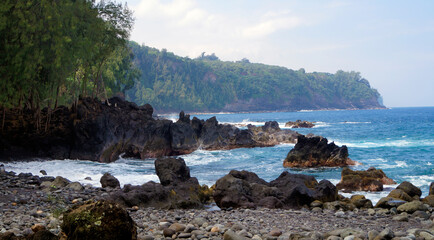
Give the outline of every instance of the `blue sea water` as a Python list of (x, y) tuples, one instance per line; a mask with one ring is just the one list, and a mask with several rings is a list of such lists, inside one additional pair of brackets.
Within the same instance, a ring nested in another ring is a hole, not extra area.
[[(347, 145), (349, 152), (350, 158), (363, 164), (351, 167), (356, 170), (365, 170), (371, 166), (382, 169), (387, 175), (398, 183), (409, 181), (421, 188), (424, 196), (428, 194), (429, 183), (434, 182), (434, 107), (422, 107), (418, 108), (400, 108), (369, 110), (315, 111), (223, 114), (195, 115), (203, 120), (216, 115), (218, 122), (235, 124), (242, 128), (249, 124), (262, 125), (267, 121), (277, 121), (283, 129), (286, 121), (294, 121), (298, 119), (316, 122), (316, 127), (309, 129), (293, 129), (303, 134), (312, 133), (323, 136), (339, 145)], [(327, 179), (336, 184), (340, 181), (341, 168), (288, 169), (282, 166), (283, 160), (294, 145), (284, 144), (273, 147), (261, 148), (247, 148), (224, 151), (209, 151), (199, 150), (187, 155), (182, 155), (191, 171), (191, 176), (197, 177), (200, 183), (210, 185), (233, 169), (253, 171), (260, 177), (268, 181), (275, 179), (284, 171), (313, 175), (319, 180)], [(120, 180), (121, 184), (142, 184), (150, 180), (158, 182), (153, 163), (154, 159), (139, 160), (122, 158), (117, 161), (109, 164), (72, 160), (63, 160), (4, 163), (7, 170), (12, 170), (16, 172), (29, 172), (40, 175), (39, 171), (45, 169), (49, 175), (66, 177), (71, 180), (98, 186), (100, 178), (104, 172), (110, 172)], [(374, 201), (385, 195), (397, 185), (387, 186), (384, 192), (378, 193), (370, 193), (360, 192)], [(177, 115), (164, 116), (176, 120)], [(89, 175), (93, 180), (85, 180)]]

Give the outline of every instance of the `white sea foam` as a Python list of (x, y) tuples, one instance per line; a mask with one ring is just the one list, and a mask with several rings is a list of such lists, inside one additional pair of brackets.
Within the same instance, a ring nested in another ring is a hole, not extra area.
[(190, 154), (184, 155), (182, 157), (185, 161), (188, 166), (205, 165), (209, 164), (209, 163), (221, 161), (223, 158), (223, 151), (214, 151), (200, 150), (196, 150), (196, 151)]
[[(432, 168), (431, 171), (433, 174), (428, 175), (416, 176), (404, 176), (405, 179), (410, 182), (417, 187), (428, 186), (433, 182), (434, 182), (434, 168)], [(427, 193), (424, 193), (424, 195), (427, 195)]]
[(250, 124), (256, 126), (264, 125), (265, 123), (266, 122), (252, 121), (248, 120), (250, 119), (245, 119), (240, 122), (220, 122), (223, 124), (228, 124), (233, 125), (237, 127), (245, 127)]
[(330, 124), (325, 122), (318, 121), (313, 124), (316, 125), (312, 128), (317, 128), (326, 127), (330, 126)]
[[(45, 170), (49, 176), (61, 176), (73, 181), (77, 181), (83, 184), (90, 184), (94, 186), (100, 186), (99, 180), (104, 173), (108, 172), (115, 176), (120, 181), (121, 185), (128, 184), (140, 185), (146, 182), (151, 181), (160, 182), (153, 169), (153, 161), (137, 161), (121, 159), (110, 164), (79, 160), (59, 160), (43, 161), (21, 162), (4, 163), (5, 167), (7, 171), (13, 171), (17, 173), (31, 173), (34, 175), (43, 176), (40, 172), (40, 170)], [(93, 180), (85, 180), (86, 177), (89, 177)]]
[(346, 121), (342, 122), (338, 122), (341, 124), (369, 124), (372, 122), (367, 121), (369, 122), (357, 122)]
[(382, 164), (378, 165), (378, 168), (383, 169), (389, 169), (404, 168), (408, 167), (407, 163), (403, 161), (395, 161), (395, 162), (394, 166), (393, 164)]
[(419, 147), (434, 146), (434, 141), (432, 140), (394, 140), (390, 141), (384, 141), (372, 142), (368, 141), (354, 142), (343, 142), (336, 141), (334, 142), (338, 145), (346, 145), (347, 147), (364, 148), (388, 147)]

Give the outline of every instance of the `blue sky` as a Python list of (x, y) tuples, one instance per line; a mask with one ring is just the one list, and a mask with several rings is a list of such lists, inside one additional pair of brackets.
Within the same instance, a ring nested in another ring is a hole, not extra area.
[(372, 87), (377, 88), (384, 98), (384, 104), (389, 107), (422, 106), (434, 106), (434, 1), (403, 1), (391, 0), (375, 1), (371, 0), (357, 1), (334, 0), (312, 1), (271, 1), (249, 0), (214, 1), (208, 0), (127, 0), (129, 8), (133, 10), (136, 21), (131, 37), (135, 42), (160, 49), (164, 48), (180, 56), (197, 57), (201, 52), (214, 53), (222, 60), (235, 61), (245, 57), (254, 62), (283, 66), (293, 69), (303, 68), (309, 72), (334, 72), (340, 70), (361, 72), (362, 76), (370, 81)]

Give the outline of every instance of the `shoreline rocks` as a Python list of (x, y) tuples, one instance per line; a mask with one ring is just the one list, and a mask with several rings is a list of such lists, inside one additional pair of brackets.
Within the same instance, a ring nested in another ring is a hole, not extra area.
[[(260, 207), (253, 209), (236, 208), (219, 211), (209, 211), (205, 209), (164, 209), (134, 206), (125, 209), (136, 225), (137, 239), (164, 239), (164, 232), (168, 235), (173, 234), (168, 238), (177, 239), (187, 238), (194, 239), (223, 239), (225, 235), (250, 239), (297, 239), (304, 238), (327, 239), (353, 239), (357, 238), (366, 239), (382, 238), (386, 236), (392, 236), (408, 239), (432, 239), (434, 228), (434, 208), (415, 200), (409, 203), (416, 202), (417, 210), (412, 213), (403, 207), (398, 208), (372, 208), (366, 198), (360, 195), (355, 195), (350, 199), (339, 197), (336, 201), (326, 202), (316, 200), (301, 209), (272, 209)], [(0, 200), (0, 240), (7, 239), (41, 239), (34, 236), (49, 236), (45, 239), (57, 239), (61, 236), (62, 226), (65, 220), (62, 213), (69, 208), (77, 209), (81, 206), (87, 205), (87, 199), (94, 203), (98, 200), (104, 200), (118, 190), (110, 188), (98, 188), (86, 186), (82, 190), (70, 189), (66, 187), (52, 188), (50, 183), (43, 187), (44, 182), (52, 183), (55, 178), (33, 176), (29, 174), (14, 174), (9, 172), (0, 175), (0, 192), (3, 196)], [(284, 174), (270, 187), (278, 189), (282, 187), (289, 188), (295, 184), (302, 183), (311, 190), (313, 185), (315, 190), (328, 192), (328, 182), (316, 183), (309, 177), (297, 177)], [(263, 184), (254, 174), (250, 173), (237, 175), (238, 179), (251, 182), (253, 186)], [(174, 179), (185, 179), (175, 175)], [(91, 222), (99, 224), (98, 220)], [(36, 232), (31, 231), (32, 226)]]
[(315, 126), (314, 122), (304, 121), (300, 120), (296, 120), (295, 122), (290, 121), (286, 123), (285, 122), (285, 127), (296, 128), (313, 128)]
[(383, 184), (391, 185), (396, 183), (392, 179), (388, 178), (385, 174), (381, 169), (376, 169), (372, 167), (365, 171), (354, 171), (345, 166), (341, 173), (341, 181), (337, 185), (338, 190), (353, 191), (383, 191)]
[(153, 108), (148, 104), (140, 106), (117, 97), (108, 100), (109, 104), (100, 102), (98, 99), (80, 98), (77, 104), (69, 108), (62, 106), (52, 111), (49, 117), (47, 110), (42, 110), (42, 119), (47, 118), (52, 120), (45, 130), (35, 128), (34, 124), (33, 113), (24, 111), (23, 113), (13, 110), (6, 116), (4, 130), (0, 134), (0, 159), (19, 160), (37, 157), (59, 159), (78, 159), (105, 162), (114, 162), (122, 153), (126, 157), (131, 157), (143, 159), (186, 154), (193, 152), (199, 148), (207, 150), (227, 150), (237, 148), (245, 148), (273, 146), (280, 143), (295, 143), (295, 139), (299, 134), (293, 131), (275, 128), (274, 123), (268, 123), (263, 127), (246, 129), (242, 130), (232, 125), (218, 123), (217, 119), (213, 117), (205, 121), (194, 117), (191, 121), (189, 115), (180, 112), (178, 122), (173, 122), (169, 120), (153, 118)]
[(291, 149), (284, 161), (283, 164), (284, 167), (300, 168), (317, 167), (338, 167), (351, 165), (355, 165), (358, 163), (348, 158), (348, 150), (346, 146), (339, 147), (334, 144), (334, 142), (328, 143), (328, 140), (325, 138), (317, 136), (308, 137), (303, 135), (298, 135), (297, 142), (293, 149)]
[(336, 187), (327, 180), (322, 180), (319, 184), (313, 176), (298, 174), (292, 174), (285, 171), (277, 178), (269, 183), (260, 178), (254, 173), (246, 171), (239, 171), (233, 170), (228, 174), (217, 181), (214, 188), (213, 198), (218, 207), (223, 209), (232, 208), (255, 208), (259, 207), (276, 208), (282, 208), (286, 209), (293, 208), (298, 209), (304, 206), (308, 206), (315, 200), (320, 200), (324, 202), (334, 201), (338, 199), (338, 193)]

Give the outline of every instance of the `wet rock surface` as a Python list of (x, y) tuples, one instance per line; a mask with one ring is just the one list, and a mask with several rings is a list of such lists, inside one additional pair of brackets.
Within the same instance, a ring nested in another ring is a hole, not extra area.
[(290, 121), (286, 123), (285, 122), (285, 127), (298, 128), (311, 128), (315, 126), (314, 122), (304, 121), (300, 120), (296, 120), (295, 122)]
[(338, 193), (336, 187), (327, 180), (322, 180), (319, 184), (313, 176), (298, 174), (292, 174), (285, 171), (276, 179), (268, 183), (259, 177), (254, 173), (246, 171), (239, 171), (233, 170), (228, 174), (217, 181), (214, 188), (213, 198), (218, 207), (225, 209), (230, 208), (254, 208), (258, 207), (277, 208), (300, 208), (308, 205), (315, 200), (320, 200), (324, 202), (334, 201), (338, 199)]
[(200, 186), (198, 180), (194, 177), (190, 177), (190, 171), (182, 158), (165, 157), (167, 158), (158, 158), (155, 162), (156, 173), (162, 183), (148, 182), (140, 186), (125, 185), (122, 189), (111, 193), (109, 198), (114, 201), (126, 207), (132, 207), (136, 206), (145, 207), (170, 208), (201, 208), (208, 199), (207, 193), (208, 187), (206, 186)]
[(308, 167), (319, 167), (323, 166), (328, 167), (338, 167), (352, 165), (357, 164), (348, 157), (348, 150), (345, 145), (341, 147), (336, 146), (333, 142), (329, 143), (327, 139), (322, 137), (316, 136), (309, 137), (302, 135), (297, 137), (297, 142), (293, 149), (291, 149), (283, 163), (283, 167), (307, 168)]
[(383, 191), (383, 184), (396, 184), (393, 180), (387, 177), (385, 173), (380, 169), (376, 169), (372, 167), (365, 171), (354, 171), (347, 167), (344, 167), (341, 173), (341, 181), (337, 184), (337, 188), (341, 190), (342, 189), (346, 191)]
[[(296, 138), (299, 134), (290, 130), (282, 130), (269, 121), (262, 127), (254, 127), (242, 130), (229, 124), (220, 124), (214, 116), (206, 121), (194, 117), (191, 121), (190, 116), (181, 111), (178, 122), (162, 119), (154, 119), (153, 114), (153, 108), (148, 104), (140, 106), (117, 97), (114, 97), (103, 103), (97, 99), (85, 98), (80, 98), (77, 104), (69, 108), (63, 106), (55, 109), (49, 117), (51, 121), (45, 130), (33, 126), (33, 113), (27, 112), (12, 111), (5, 119), (5, 129), (0, 134), (0, 159), (17, 160), (38, 157), (58, 159), (76, 159), (106, 162), (114, 162), (123, 152), (125, 157), (132, 157), (142, 159), (186, 154), (194, 151), (199, 148), (207, 150), (225, 150), (237, 148), (273, 146), (280, 143), (295, 143)], [(41, 113), (47, 119), (47, 109)]]

